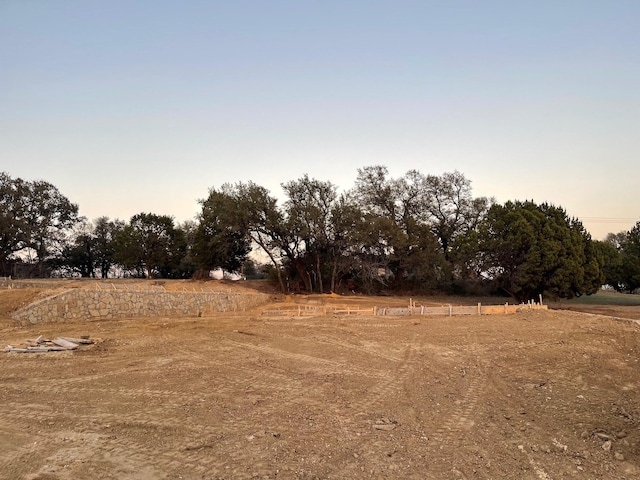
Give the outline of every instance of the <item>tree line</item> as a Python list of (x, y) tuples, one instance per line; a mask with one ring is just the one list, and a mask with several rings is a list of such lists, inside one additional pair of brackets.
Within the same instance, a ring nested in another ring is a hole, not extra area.
[(297, 291), (321, 293), (355, 291), (366, 293), (393, 292), (483, 294), (501, 292), (523, 302), (541, 294), (563, 298), (592, 294), (605, 284), (625, 293), (640, 289), (640, 220), (631, 231), (610, 234), (605, 241), (593, 241), (578, 219), (569, 217), (563, 208), (545, 203), (539, 205), (531, 201), (509, 201), (502, 205), (490, 198), (473, 196), (470, 181), (458, 171), (428, 176), (414, 169), (394, 179), (386, 167), (378, 165), (359, 169), (353, 187), (341, 193), (335, 184), (305, 176), (282, 184), (286, 199), (281, 204), (266, 188), (248, 181), (211, 188), (206, 199), (199, 200), (201, 211), (196, 219), (177, 224), (171, 216), (140, 212), (127, 221), (102, 217), (90, 221), (78, 215), (78, 206), (69, 201), (55, 186), (43, 180), (27, 181), (0, 172), (0, 276), (44, 277), (49, 276), (179, 278), (206, 277), (215, 267), (230, 271), (253, 268), (257, 258), (262, 258), (263, 269), (284, 292)]

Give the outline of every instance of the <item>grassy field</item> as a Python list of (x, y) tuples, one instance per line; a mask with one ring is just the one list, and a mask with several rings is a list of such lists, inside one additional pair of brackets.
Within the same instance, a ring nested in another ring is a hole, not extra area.
[(593, 295), (579, 297), (571, 300), (563, 300), (556, 303), (571, 305), (608, 305), (631, 306), (640, 306), (640, 295), (634, 294), (626, 294), (605, 290), (601, 290)]

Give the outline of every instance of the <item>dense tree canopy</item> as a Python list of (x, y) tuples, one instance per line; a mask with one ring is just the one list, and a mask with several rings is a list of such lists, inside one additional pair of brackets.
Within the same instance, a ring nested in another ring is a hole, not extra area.
[(623, 248), (623, 276), (622, 281), (625, 286), (625, 290), (631, 292), (639, 288), (640, 288), (640, 221), (627, 233)]
[(27, 189), (26, 183), (20, 179), (13, 179), (7, 174), (3, 172), (0, 175), (0, 275), (5, 276), (9, 275), (11, 271), (9, 264), (12, 255), (26, 247), (27, 243), (27, 237), (24, 212), (27, 195), (26, 191)]
[(63, 248), (61, 255), (56, 260), (56, 268), (60, 271), (70, 276), (79, 275), (82, 277), (95, 277), (96, 269), (96, 261), (95, 256), (96, 250), (95, 241), (90, 224), (85, 221), (81, 221), (71, 234), (68, 242)]
[(222, 185), (200, 201), (201, 211), (197, 218), (176, 226), (172, 217), (150, 213), (135, 214), (128, 222), (101, 217), (91, 222), (78, 217), (78, 208), (48, 182), (17, 179), (0, 172), (0, 275), (68, 275), (90, 277), (126, 276), (188, 278), (198, 271), (206, 276), (211, 269), (240, 270), (248, 265), (255, 271), (255, 261), (267, 261), (269, 270), (283, 291), (330, 292), (352, 290), (367, 292), (484, 292), (498, 289), (520, 300), (535, 299), (540, 294), (566, 298), (593, 293), (604, 283), (627, 293), (640, 288), (640, 222), (630, 231), (610, 235), (605, 242), (593, 242), (579, 221), (569, 217), (562, 208), (547, 204), (513, 201), (498, 206), (491, 198), (473, 196), (470, 181), (458, 171), (428, 176), (414, 169), (395, 179), (383, 165), (359, 168), (353, 187), (342, 192), (331, 182), (304, 176), (281, 184), (285, 196), (280, 203), (267, 189), (252, 182)]
[(47, 274), (47, 265), (56, 255), (60, 255), (65, 246), (69, 232), (80, 220), (78, 216), (78, 206), (72, 203), (53, 185), (48, 182), (39, 180), (28, 182), (19, 178), (14, 179), (5, 173), (0, 173), (0, 268), (5, 276), (9, 271), (9, 260), (15, 254), (28, 249), (35, 255), (36, 261), (33, 274), (43, 276)]
[(456, 171), (438, 176), (424, 175), (414, 169), (398, 179), (390, 178), (386, 167), (374, 166), (359, 169), (353, 193), (363, 213), (366, 225), (375, 230), (367, 233), (367, 238), (374, 240), (366, 248), (372, 253), (372, 257), (387, 262), (384, 267), (390, 267), (394, 283), (398, 288), (432, 289), (438, 286), (442, 289), (448, 290), (465, 281), (469, 274), (469, 268), (474, 252), (470, 252), (470, 242), (475, 242), (477, 228), (492, 201), (484, 197), (474, 198), (471, 192), (471, 182), (460, 173)]
[(211, 189), (209, 196), (206, 200), (202, 201), (202, 212), (194, 234), (193, 253), (196, 264), (203, 271), (208, 271), (220, 267), (229, 271), (239, 270), (251, 249), (247, 230), (238, 216), (236, 200), (231, 193)]
[(111, 220), (107, 217), (102, 216), (95, 220), (94, 228), (92, 233), (93, 245), (93, 253), (94, 267), (99, 269), (101, 278), (108, 278), (110, 271), (115, 264), (116, 244), (115, 240), (118, 234), (124, 227), (124, 222), (119, 220)]
[(632, 292), (640, 288), (640, 220), (629, 232), (610, 233), (604, 242), (599, 242), (598, 247), (606, 259), (604, 263), (603, 269), (605, 277), (605, 283), (609, 285), (619, 292)]
[(493, 205), (482, 223), (480, 249), (483, 256), (483, 268), (487, 276), (498, 287), (519, 301), (534, 299), (541, 294), (565, 298), (595, 293), (602, 285), (603, 277), (596, 249), (579, 221), (567, 217), (566, 213), (562, 208), (547, 204), (539, 205), (528, 202), (508, 202), (504, 205)]
[(115, 260), (127, 271), (136, 276), (151, 278), (156, 277), (173, 277), (187, 248), (183, 233), (175, 228), (173, 218), (168, 216), (148, 213), (140, 213), (132, 217), (129, 223), (124, 226), (115, 236)]

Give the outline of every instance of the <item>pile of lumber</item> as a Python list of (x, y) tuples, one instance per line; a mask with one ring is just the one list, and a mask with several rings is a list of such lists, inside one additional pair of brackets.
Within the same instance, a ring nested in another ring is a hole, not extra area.
[(41, 335), (34, 339), (30, 339), (25, 342), (19, 347), (15, 347), (11, 345), (7, 345), (5, 352), (22, 353), (40, 353), (56, 351), (76, 350), (80, 345), (87, 345), (96, 343), (96, 340), (91, 339), (88, 335), (82, 336), (80, 338), (62, 337), (57, 337), (51, 340), (46, 339)]

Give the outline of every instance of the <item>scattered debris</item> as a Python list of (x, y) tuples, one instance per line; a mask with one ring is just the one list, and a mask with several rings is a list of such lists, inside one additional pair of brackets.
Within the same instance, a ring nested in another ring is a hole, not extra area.
[(92, 339), (87, 335), (81, 336), (80, 338), (62, 337), (57, 337), (51, 340), (46, 339), (41, 335), (36, 338), (29, 339), (20, 346), (15, 348), (13, 345), (8, 345), (5, 349), (6, 352), (20, 353), (42, 353), (56, 351), (76, 350), (80, 345), (88, 345), (97, 343), (97, 340)]
[(374, 424), (373, 423), (373, 428), (377, 430), (388, 431), (394, 430), (398, 425), (398, 423), (396, 420), (384, 417), (380, 419)]
[(251, 336), (256, 336), (256, 334), (254, 333), (242, 330), (237, 330), (237, 329), (232, 331), (235, 333)]

